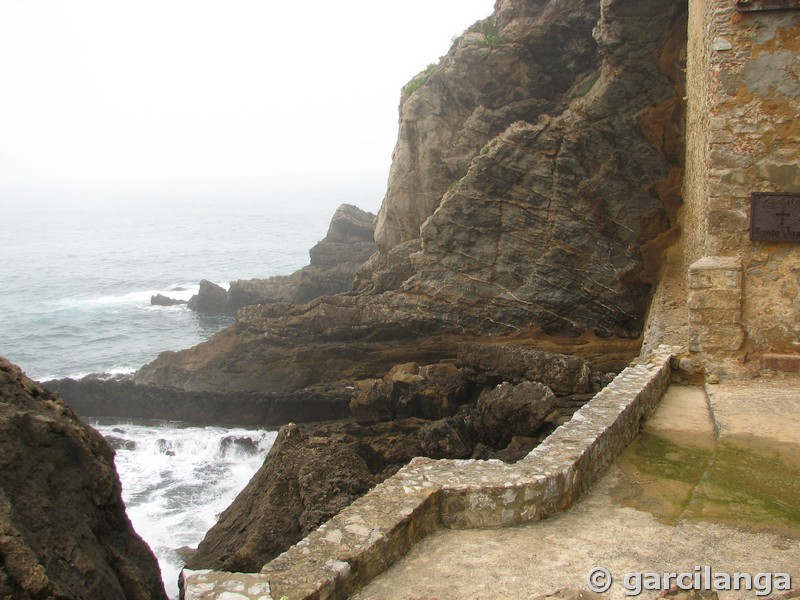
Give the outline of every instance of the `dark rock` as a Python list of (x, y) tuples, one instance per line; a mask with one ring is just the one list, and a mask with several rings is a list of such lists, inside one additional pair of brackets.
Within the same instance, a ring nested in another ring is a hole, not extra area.
[(345, 422), (315, 426), (290, 424), (282, 428), (262, 467), (202, 541), (195, 555), (189, 558), (187, 567), (193, 569), (211, 568), (232, 571), (258, 571), (265, 563), (297, 541), (416, 456), (444, 457), (453, 451), (457, 457), (468, 457), (472, 449), (464, 426), (450, 419), (437, 422), (407, 419), (366, 425)]
[(150, 550), (133, 529), (126, 515), (111, 448), (97, 432), (82, 423), (58, 395), (31, 381), (17, 367), (0, 358), (0, 598), (166, 599), (157, 562)]
[(220, 448), (223, 454), (227, 454), (232, 450), (238, 450), (246, 454), (255, 454), (258, 450), (258, 445), (256, 441), (251, 438), (246, 436), (245, 437), (225, 436), (220, 443)]
[(541, 441), (539, 437), (523, 436), (513, 436), (507, 447), (494, 453), (492, 457), (508, 463), (513, 463), (522, 459), (530, 453)]
[(109, 445), (113, 450), (123, 450), (132, 451), (136, 449), (136, 443), (135, 441), (122, 438), (115, 436), (111, 436), (109, 435), (104, 437)]
[(80, 380), (64, 379), (45, 382), (48, 387), (60, 393), (66, 402), (80, 415), (86, 417), (109, 417), (177, 420), (197, 424), (264, 427), (282, 425), (292, 421), (301, 422), (348, 418), (353, 389), (345, 384), (325, 384), (285, 393), (210, 392), (206, 391), (190, 392), (181, 389), (137, 384), (129, 379), (114, 379), (108, 380), (85, 378)]
[(508, 344), (461, 344), (459, 348), (459, 360), (466, 375), (482, 385), (493, 386), (503, 382), (520, 383), (524, 381), (535, 381), (543, 384), (559, 395), (580, 394), (588, 392), (591, 369), (588, 362), (578, 357), (543, 351), (534, 348)]
[(152, 295), (150, 301), (151, 305), (158, 306), (173, 306), (177, 305), (188, 304), (188, 301), (184, 300), (176, 299), (160, 294)]
[(531, 382), (524, 382), (516, 385), (505, 383), (485, 392), (479, 397), (475, 413), (476, 419), (473, 427), (476, 431), (476, 439), (491, 446), (499, 448), (506, 447), (514, 436), (533, 436), (556, 406), (557, 399), (550, 389), (541, 383)]
[(188, 308), (195, 311), (208, 314), (228, 315), (232, 313), (228, 299), (228, 293), (225, 289), (214, 283), (204, 279), (200, 283), (198, 293), (191, 298), (188, 302)]

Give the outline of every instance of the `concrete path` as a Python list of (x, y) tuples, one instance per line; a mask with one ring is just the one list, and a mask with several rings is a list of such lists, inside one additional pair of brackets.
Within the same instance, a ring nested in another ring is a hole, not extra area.
[[(625, 574), (640, 572), (701, 574), (707, 564), (713, 573), (789, 573), (794, 590), (800, 590), (800, 440), (795, 432), (800, 431), (800, 377), (778, 377), (709, 386), (709, 400), (701, 389), (673, 386), (636, 440), (601, 481), (579, 503), (563, 514), (531, 525), (505, 529), (456, 531), (446, 529), (424, 539), (402, 560), (363, 589), (355, 598), (396, 600), (469, 599), (524, 599), (566, 588), (587, 589), (586, 576), (595, 567), (607, 568), (615, 582), (604, 598), (626, 598)], [(720, 599), (766, 598), (766, 577), (760, 578), (751, 591), (720, 592)], [(638, 598), (655, 598), (660, 592), (644, 590)], [(631, 577), (627, 587), (635, 587), (636, 577)]]

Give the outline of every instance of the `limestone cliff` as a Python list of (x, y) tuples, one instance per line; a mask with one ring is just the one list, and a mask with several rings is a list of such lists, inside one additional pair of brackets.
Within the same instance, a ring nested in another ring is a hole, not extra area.
[(378, 251), (360, 273), (357, 293), (320, 298), (306, 305), (251, 306), (240, 311), (235, 324), (208, 343), (180, 353), (166, 353), (136, 374), (136, 381), (194, 389), (289, 390), (326, 380), (381, 376), (394, 364), (411, 360), (428, 362), (455, 355), (456, 341), (477, 336), (502, 336), (607, 360), (615, 338), (635, 352), (650, 297), (650, 285), (661, 251), (672, 240), (682, 172), (682, 90), (680, 57), (686, 36), (685, 0), (499, 0), (493, 15), (466, 31), (436, 68), (415, 78), (403, 92), (399, 133), (387, 193), (375, 227)]
[(141, 600), (166, 599), (156, 560), (148, 547), (134, 531), (126, 515), (111, 448), (97, 432), (80, 422), (70, 408), (55, 394), (28, 379), (17, 367), (0, 357), (0, 598), (118, 599)]

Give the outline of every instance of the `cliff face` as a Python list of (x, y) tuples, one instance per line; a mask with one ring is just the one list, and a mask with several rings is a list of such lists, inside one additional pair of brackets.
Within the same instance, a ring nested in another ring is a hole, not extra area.
[(79, 421), (70, 408), (55, 394), (28, 379), (17, 367), (0, 357), (0, 598), (64, 598), (87, 599), (122, 598), (146, 600), (166, 598), (155, 557), (133, 529), (125, 513), (119, 480), (114, 467), (112, 450), (99, 434)]
[(197, 389), (293, 389), (327, 379), (381, 376), (394, 364), (411, 360), (426, 362), (453, 355), (456, 339), (500, 334), (572, 352), (600, 347), (591, 341), (612, 336), (638, 344), (660, 251), (672, 240), (682, 172), (682, 92), (680, 55), (686, 43), (685, 0), (500, 0), (493, 15), (464, 33), (441, 63), (406, 86), (401, 107), (400, 131), (386, 197), (375, 226), (378, 249), (358, 275), (357, 293), (322, 298), (301, 306), (250, 306), (239, 312), (237, 323), (210, 342), (180, 353), (166, 353), (137, 373), (136, 381)]
[(592, 32), (600, 12), (598, 2), (581, 0), (550, 2), (540, 0), (499, 2), (494, 15), (476, 24), (456, 41), (448, 54), (405, 87), (401, 100), (399, 133), (390, 172), (387, 194), (377, 220), (375, 236), (380, 252), (371, 265), (373, 283), (379, 292), (396, 286), (408, 273), (390, 273), (397, 265), (397, 256), (415, 248), (412, 242), (403, 251), (398, 246), (420, 239), (420, 227), (439, 205), (448, 188), (465, 176), (472, 160), (487, 143), (516, 121), (535, 122), (542, 115), (560, 114), (593, 76), (600, 62)]

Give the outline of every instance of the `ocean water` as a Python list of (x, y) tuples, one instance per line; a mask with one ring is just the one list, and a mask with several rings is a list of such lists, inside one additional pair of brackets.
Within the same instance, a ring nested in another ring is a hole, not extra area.
[(178, 597), (178, 577), (185, 560), (183, 552), (187, 548), (196, 548), (208, 529), (215, 524), (218, 516), (233, 500), (261, 465), (276, 436), (276, 432), (212, 427), (193, 427), (167, 422), (121, 421), (104, 419), (88, 421), (116, 448), (115, 462), (123, 487), (123, 495), (128, 515), (137, 532), (146, 540), (158, 559), (165, 587), (171, 598)]
[(187, 348), (205, 340), (232, 321), (228, 318), (197, 315), (184, 307), (151, 307), (150, 296), (159, 293), (186, 300), (195, 292), (202, 277), (225, 286), (234, 279), (288, 274), (309, 263), (308, 250), (325, 235), (336, 204), (276, 204), (241, 200), (235, 203), (222, 202), (125, 204), (30, 206), (20, 203), (5, 210), (0, 236), (0, 354), (19, 365), (31, 378), (40, 380), (98, 372), (127, 373), (154, 359), (160, 351)]
[[(205, 340), (233, 319), (198, 315), (182, 306), (151, 307), (150, 296), (157, 293), (187, 299), (196, 292), (201, 277), (225, 285), (235, 279), (287, 274), (309, 263), (308, 250), (324, 236), (337, 204), (267, 203), (241, 200), (232, 202), (93, 204), (78, 207), (68, 203), (44, 207), (19, 203), (4, 209), (0, 232), (0, 354), (22, 367), (31, 378), (40, 380), (98, 372), (127, 374), (155, 358), (160, 351), (186, 348)], [(177, 575), (183, 563), (181, 548), (194, 548), (262, 463), (276, 432), (187, 426), (179, 423), (117, 422), (105, 420), (91, 422), (116, 448), (116, 461), (128, 513), (137, 532), (148, 542), (159, 560), (165, 585), (171, 597), (177, 597)]]

